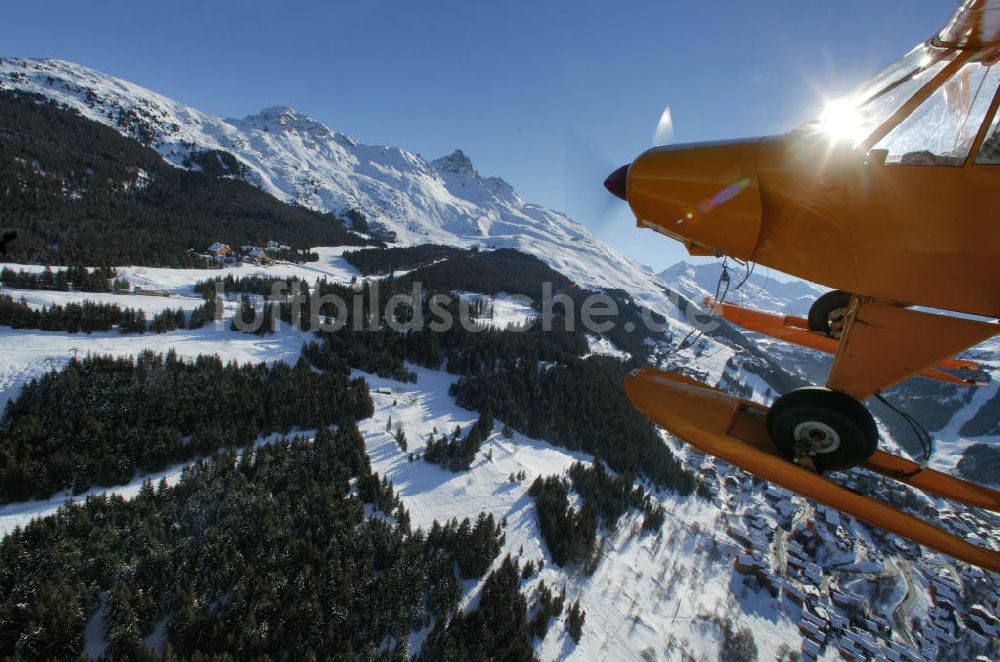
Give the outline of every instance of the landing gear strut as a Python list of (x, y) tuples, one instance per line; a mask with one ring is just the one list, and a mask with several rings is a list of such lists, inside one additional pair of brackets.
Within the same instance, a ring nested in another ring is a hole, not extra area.
[(840, 338), (845, 326), (848, 309), (852, 294), (839, 290), (832, 290), (817, 298), (810, 308), (808, 316), (808, 323), (810, 330), (819, 332), (836, 339)]
[(772, 406), (767, 417), (767, 425), (770, 436), (781, 453), (788, 459), (817, 472), (845, 470), (865, 462), (877, 448), (878, 434), (873, 417), (862, 403), (843, 393), (820, 387), (807, 387), (794, 390), (780, 397)]

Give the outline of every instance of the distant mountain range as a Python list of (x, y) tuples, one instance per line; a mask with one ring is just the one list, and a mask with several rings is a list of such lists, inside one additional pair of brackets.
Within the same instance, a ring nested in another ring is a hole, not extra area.
[(514, 248), (536, 255), (574, 281), (591, 288), (612, 287), (628, 291), (653, 308), (665, 308), (669, 303), (656, 285), (655, 273), (604, 244), (580, 224), (561, 213), (523, 201), (508, 183), (497, 177), (482, 177), (462, 150), (432, 161), (398, 147), (365, 145), (290, 108), (278, 105), (241, 119), (225, 119), (208, 114), (130, 82), (64, 60), (4, 58), (0, 60), (0, 89), (39, 93), (152, 147), (174, 166), (198, 169), (200, 154), (212, 150), (235, 156), (240, 176), (281, 200), (319, 211), (345, 214), (350, 210), (362, 210), (370, 223), (392, 233), (404, 245), (435, 243), (463, 247)]
[[(785, 281), (771, 276), (766, 268), (762, 272), (756, 269), (737, 291), (737, 286), (746, 274), (745, 268), (730, 261), (731, 286), (727, 301), (744, 304), (758, 309), (798, 316), (807, 316), (811, 303), (828, 289), (800, 280)], [(690, 296), (710, 297), (715, 295), (722, 271), (722, 262), (696, 265), (681, 261), (657, 274), (660, 279)]]

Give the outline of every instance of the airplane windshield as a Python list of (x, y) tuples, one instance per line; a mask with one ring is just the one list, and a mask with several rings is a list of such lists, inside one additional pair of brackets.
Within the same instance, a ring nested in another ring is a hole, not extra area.
[(858, 146), (908, 99), (949, 62), (954, 55), (925, 45), (920, 45), (875, 76), (861, 84), (852, 92), (828, 103), (819, 117), (802, 127), (825, 135), (833, 141), (847, 143), (853, 148)]
[(904, 120), (875, 145), (875, 149), (885, 149), (888, 154), (884, 162), (910, 165), (960, 166), (964, 164), (1000, 82), (1000, 65), (977, 62), (967, 63), (925, 100)]

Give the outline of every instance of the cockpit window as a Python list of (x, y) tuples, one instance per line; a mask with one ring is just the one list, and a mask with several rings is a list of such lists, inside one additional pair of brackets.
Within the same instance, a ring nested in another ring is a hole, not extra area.
[(953, 54), (924, 45), (920, 45), (877, 75), (856, 88), (853, 92), (829, 103), (819, 117), (801, 128), (825, 134), (831, 141), (848, 143), (851, 149), (861, 144), (908, 99), (951, 61)]
[(965, 64), (907, 117), (873, 147), (887, 151), (886, 164), (946, 166), (962, 166), (965, 161), (1000, 83), (1000, 65), (988, 65), (977, 61)]

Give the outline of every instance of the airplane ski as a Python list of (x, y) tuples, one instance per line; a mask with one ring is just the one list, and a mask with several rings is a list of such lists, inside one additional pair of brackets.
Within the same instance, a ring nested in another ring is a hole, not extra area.
[[(767, 408), (759, 404), (726, 394), (686, 376), (651, 368), (631, 370), (625, 381), (625, 390), (635, 406), (657, 424), (699, 450), (715, 456), (764, 479), (886, 530), (953, 557), (994, 572), (1000, 572), (1000, 552), (980, 547), (879, 500), (859, 494), (785, 459), (773, 444), (766, 428)], [(930, 493), (976, 507), (1000, 511), (1000, 492), (929, 469), (913, 473), (917, 465), (904, 458), (877, 451), (863, 467)]]
[[(729, 303), (718, 303), (708, 297), (704, 302), (711, 310), (716, 310), (724, 319), (748, 330), (763, 334), (776, 339), (830, 354), (836, 354), (840, 341), (827, 335), (810, 330), (806, 319), (798, 317), (760, 311)], [(915, 374), (923, 377), (966, 386), (981, 386), (984, 384), (971, 378), (963, 378), (944, 371), (947, 370), (974, 371), (979, 369), (978, 364), (972, 361), (952, 358), (938, 363), (936, 367), (923, 369)]]

